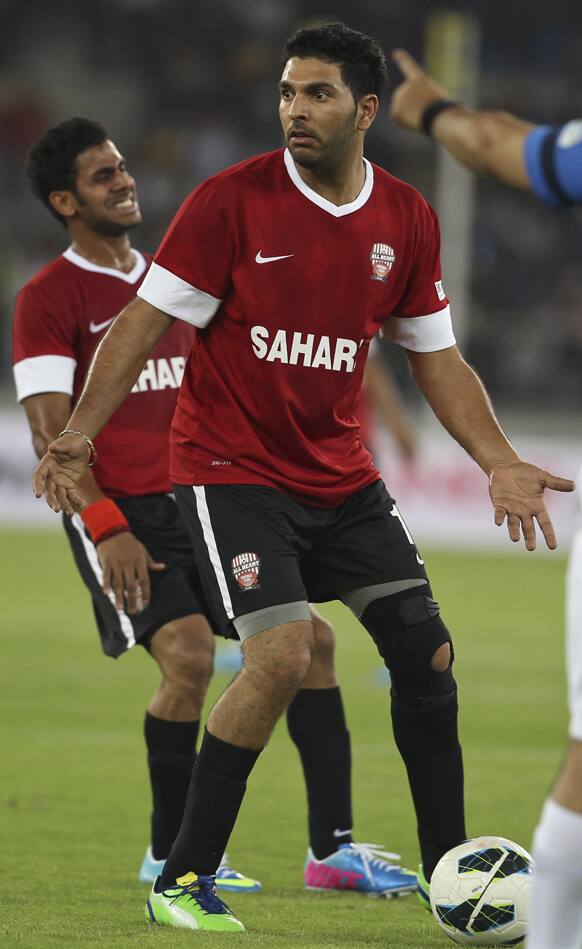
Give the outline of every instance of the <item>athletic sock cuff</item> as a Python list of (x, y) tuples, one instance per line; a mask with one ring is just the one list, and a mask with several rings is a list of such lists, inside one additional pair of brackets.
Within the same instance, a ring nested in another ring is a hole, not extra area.
[(144, 733), (147, 747), (150, 754), (157, 755), (163, 754), (180, 755), (194, 755), (197, 738), (200, 724), (199, 720), (185, 722), (162, 720), (146, 712), (144, 723)]
[(246, 782), (262, 750), (243, 748), (224, 741), (213, 735), (205, 728), (198, 758), (199, 766), (207, 767), (217, 773), (241, 782)]

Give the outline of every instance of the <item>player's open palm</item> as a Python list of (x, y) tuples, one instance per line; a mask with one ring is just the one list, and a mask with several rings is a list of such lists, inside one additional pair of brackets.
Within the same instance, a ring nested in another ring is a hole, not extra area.
[(137, 614), (148, 606), (151, 592), (149, 570), (158, 571), (165, 569), (165, 564), (154, 561), (145, 547), (131, 532), (125, 531), (103, 541), (96, 546), (103, 571), (102, 585), (106, 594), (113, 592), (117, 609), (122, 610), (126, 608), (130, 614)]
[(88, 468), (89, 454), (87, 442), (81, 437), (74, 435), (65, 435), (58, 438), (50, 444), (47, 451), (35, 469), (32, 481), (35, 495), (38, 499), (44, 494), (47, 504), (57, 513), (63, 511), (67, 514), (71, 515), (81, 510), (87, 504), (77, 489), (77, 483)]
[(522, 533), (527, 550), (534, 550), (536, 546), (536, 533), (534, 521), (538, 523), (549, 549), (556, 549), (557, 542), (552, 522), (544, 502), (544, 490), (548, 488), (563, 492), (570, 492), (576, 488), (573, 481), (556, 476), (536, 466), (525, 462), (514, 462), (495, 465), (491, 473), (489, 490), (495, 513), (495, 523), (500, 527), (507, 518), (508, 533), (512, 541), (519, 542)]

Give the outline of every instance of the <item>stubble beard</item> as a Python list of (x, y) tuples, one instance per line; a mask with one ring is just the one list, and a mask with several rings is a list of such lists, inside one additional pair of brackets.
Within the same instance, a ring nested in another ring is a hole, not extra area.
[(314, 152), (307, 149), (301, 149), (299, 154), (292, 154), (293, 159), (298, 165), (316, 173), (319, 177), (333, 177), (338, 170), (343, 166), (353, 144), (355, 133), (352, 121), (345, 123), (342, 127), (336, 130), (332, 138), (326, 143), (322, 143), (320, 138), (320, 148)]

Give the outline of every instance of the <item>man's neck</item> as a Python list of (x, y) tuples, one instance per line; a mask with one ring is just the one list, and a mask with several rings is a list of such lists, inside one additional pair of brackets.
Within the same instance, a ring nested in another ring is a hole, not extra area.
[(351, 203), (356, 200), (364, 185), (366, 178), (366, 170), (363, 160), (363, 156), (360, 152), (334, 169), (321, 172), (314, 168), (308, 168), (294, 162), (298, 174), (304, 183), (312, 190), (333, 204), (339, 207)]
[(107, 237), (90, 232), (72, 234), (71, 248), (78, 254), (97, 266), (117, 270), (127, 274), (134, 268), (136, 260), (135, 254), (131, 247), (128, 235), (124, 234), (116, 237)]

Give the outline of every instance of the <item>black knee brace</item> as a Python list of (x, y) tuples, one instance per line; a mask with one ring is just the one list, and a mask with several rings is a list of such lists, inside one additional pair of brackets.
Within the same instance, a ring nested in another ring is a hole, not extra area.
[[(453, 654), (451, 636), (440, 616), (438, 603), (427, 594), (419, 594), (417, 589), (410, 589), (397, 594), (377, 599), (368, 605), (361, 618), (361, 622), (371, 635), (391, 675), (393, 697), (403, 705), (416, 708), (442, 705), (450, 700), (457, 688), (452, 672)], [(443, 672), (435, 671), (431, 665), (433, 654), (445, 643), (449, 644), (451, 651), (449, 667)]]

